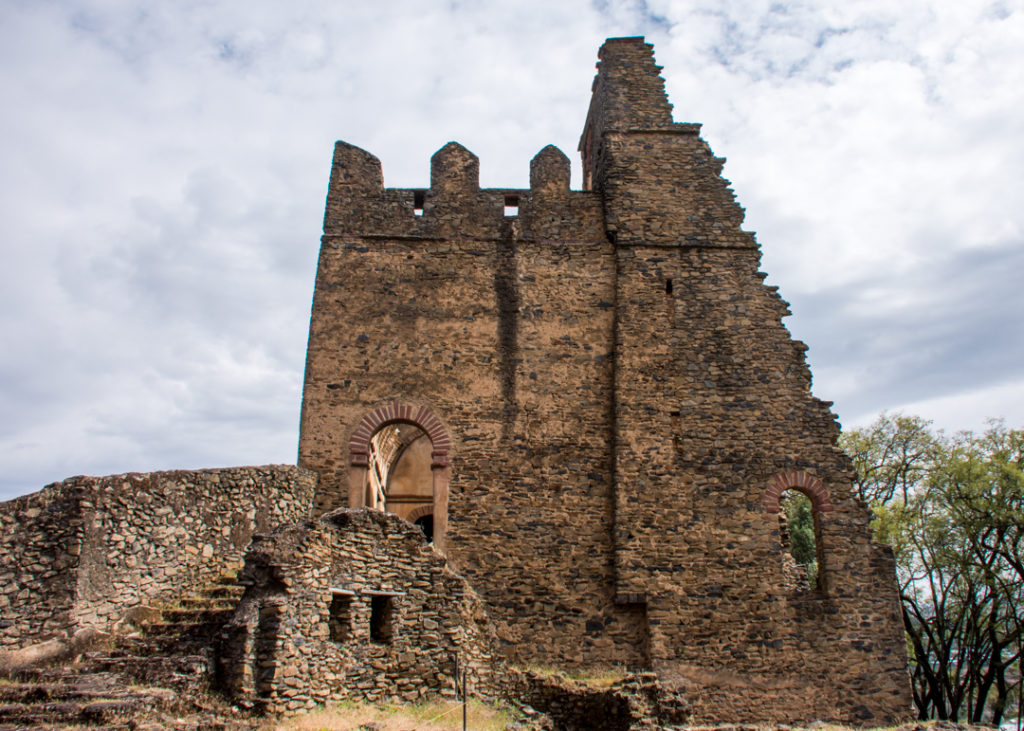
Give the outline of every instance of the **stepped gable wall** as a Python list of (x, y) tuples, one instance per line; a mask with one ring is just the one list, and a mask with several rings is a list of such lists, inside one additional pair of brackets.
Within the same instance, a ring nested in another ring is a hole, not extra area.
[(275, 466), (123, 474), (104, 477), (75, 477), (48, 486), (39, 492), (0, 505), (3, 550), (0, 554), (0, 620), (6, 625), (0, 632), (2, 647), (19, 646), (85, 627), (104, 629), (135, 605), (174, 596), (239, 565), (252, 534), (306, 517), (310, 512), (317, 475), (295, 467)]
[(366, 508), (340, 510), (258, 537), (247, 554), (240, 580), (249, 585), (227, 630), (221, 679), (235, 698), (274, 712), (296, 711), (329, 701), (352, 699), (417, 701), (431, 694), (454, 697), (456, 668), (467, 673), (469, 692), (475, 696), (499, 693), (503, 681), (493, 652), (494, 634), (481, 601), (466, 581), (447, 567), (445, 557), (428, 544), (420, 530), (394, 515)]

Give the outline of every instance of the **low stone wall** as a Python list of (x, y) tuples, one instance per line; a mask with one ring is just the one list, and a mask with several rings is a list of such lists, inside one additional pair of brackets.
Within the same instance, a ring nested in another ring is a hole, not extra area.
[(304, 518), (309, 514), (316, 482), (315, 474), (290, 465), (144, 473), (133, 473), (103, 477), (75, 477), (48, 486), (39, 492), (0, 505), (0, 527), (3, 531), (0, 560), (0, 620), (12, 623), (0, 632), (0, 647), (17, 646), (82, 627), (106, 628), (133, 606), (175, 596), (239, 564), (253, 534)]
[(81, 485), (69, 481), (50, 485), (38, 492), (0, 504), (0, 649), (21, 646), (28, 638), (47, 639), (67, 631), (74, 622), (73, 608), (76, 586), (76, 571), (82, 546), (83, 522), (80, 508), (83, 490)]
[(594, 729), (605, 729), (609, 731), (626, 731), (639, 728), (654, 728), (654, 723), (676, 727), (687, 723), (690, 717), (690, 708), (683, 692), (678, 689), (671, 690), (661, 683), (655, 673), (641, 673), (629, 675), (610, 686), (598, 687), (571, 680), (558, 674), (551, 675), (528, 671), (514, 671), (509, 676), (508, 697), (520, 703), (525, 703), (542, 712), (553, 720), (557, 728), (567, 731), (590, 731)]
[(447, 568), (445, 558), (428, 543), (420, 530), (394, 515), (363, 508), (339, 510), (259, 538), (249, 550), (241, 579), (249, 586), (226, 633), (221, 673), (224, 686), (238, 700), (271, 712), (293, 712), (326, 702), (353, 698), (414, 701), (431, 694), (454, 696), (456, 666), (467, 673), (469, 693), (488, 696), (500, 692), (502, 679), (493, 654), (493, 631), (479, 598), (465, 580)]

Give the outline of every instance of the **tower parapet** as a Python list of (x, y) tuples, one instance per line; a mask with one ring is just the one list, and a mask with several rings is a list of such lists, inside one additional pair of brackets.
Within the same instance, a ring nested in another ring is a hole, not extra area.
[(324, 236), (364, 235), (393, 236), (414, 239), (439, 239), (456, 236), (495, 240), (503, 236), (509, 219), (516, 219), (521, 238), (564, 239), (601, 235), (603, 225), (600, 199), (592, 193), (570, 190), (570, 165), (568, 159), (557, 147), (548, 144), (530, 163), (531, 188), (527, 189), (495, 188), (482, 190), (479, 186), (479, 159), (458, 142), (449, 142), (433, 155), (430, 162), (431, 184), (429, 188), (384, 188), (381, 161), (371, 153), (340, 140), (336, 144), (324, 221)]

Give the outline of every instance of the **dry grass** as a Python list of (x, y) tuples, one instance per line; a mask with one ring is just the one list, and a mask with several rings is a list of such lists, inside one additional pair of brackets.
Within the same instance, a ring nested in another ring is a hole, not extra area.
[(632, 673), (626, 668), (618, 665), (608, 666), (597, 666), (585, 668), (567, 670), (541, 665), (529, 665), (522, 668), (525, 670), (548, 676), (559, 675), (568, 679), (579, 682), (592, 687), (606, 688), (612, 686)]
[[(350, 731), (371, 723), (382, 731), (450, 731), (462, 728), (462, 702), (443, 700), (433, 700), (414, 704), (389, 704), (373, 705), (363, 702), (342, 703), (332, 704), (308, 713), (281, 720), (262, 728), (284, 731)], [(507, 725), (515, 720), (509, 709), (472, 700), (467, 705), (467, 727), (476, 731), (504, 731)]]

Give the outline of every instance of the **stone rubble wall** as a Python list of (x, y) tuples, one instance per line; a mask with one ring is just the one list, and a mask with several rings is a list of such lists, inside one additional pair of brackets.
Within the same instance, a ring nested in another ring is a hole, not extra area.
[(238, 566), (253, 534), (304, 518), (310, 513), (317, 475), (292, 466), (271, 466), (124, 474), (105, 477), (74, 477), (0, 506), (4, 550), (0, 558), (2, 621), (14, 623), (0, 633), (4, 646), (17, 646), (82, 627), (106, 629), (134, 606), (176, 596)]
[(84, 489), (72, 480), (50, 485), (37, 492), (0, 504), (0, 648), (11, 649), (22, 646), (32, 639), (45, 640), (66, 632), (74, 623), (73, 607), (76, 587), (76, 572), (82, 549), (83, 525), (81, 506)]
[[(271, 712), (293, 712), (330, 701), (351, 699), (416, 701), (432, 693), (450, 697), (455, 693), (456, 663), (467, 674), (470, 693), (492, 695), (501, 688), (500, 671), (492, 646), (493, 632), (481, 602), (467, 582), (447, 568), (445, 559), (428, 544), (419, 529), (393, 515), (365, 508), (339, 510), (259, 538), (248, 552), (241, 579), (249, 585), (226, 632), (223, 650), (222, 684), (237, 700)], [(391, 595), (389, 638), (375, 640), (371, 633), (372, 601), (383, 592)], [(332, 616), (332, 606), (339, 595), (346, 604), (343, 613)]]
[[(427, 404), (444, 416), (453, 443), (446, 556), (489, 605), (505, 654), (518, 662), (617, 663), (638, 668), (645, 663), (642, 609), (615, 604), (612, 545), (612, 352), (614, 336), (614, 250), (604, 233), (600, 199), (591, 192), (569, 191), (569, 161), (556, 147), (544, 147), (531, 163), (531, 188), (520, 193), (519, 216), (503, 218), (499, 192), (479, 189), (471, 154), (450, 144), (433, 156), (434, 177), (422, 217), (411, 208), (387, 208), (386, 199), (412, 192), (382, 189), (379, 161), (341, 142), (336, 149), (311, 322), (300, 445), (300, 464), (322, 473), (316, 510), (325, 511), (347, 505), (348, 444), (351, 432), (365, 415), (400, 393), (402, 403)], [(452, 213), (458, 201), (481, 214), (469, 225)]]
[(506, 693), (514, 702), (528, 705), (553, 720), (556, 728), (566, 731), (588, 731), (598, 729), (629, 731), (633, 729), (676, 728), (687, 724), (690, 716), (689, 705), (684, 693), (678, 689), (671, 689), (662, 684), (655, 673), (640, 673), (628, 675), (611, 685), (590, 684), (572, 680), (558, 674), (547, 674), (528, 670), (509, 673)]

